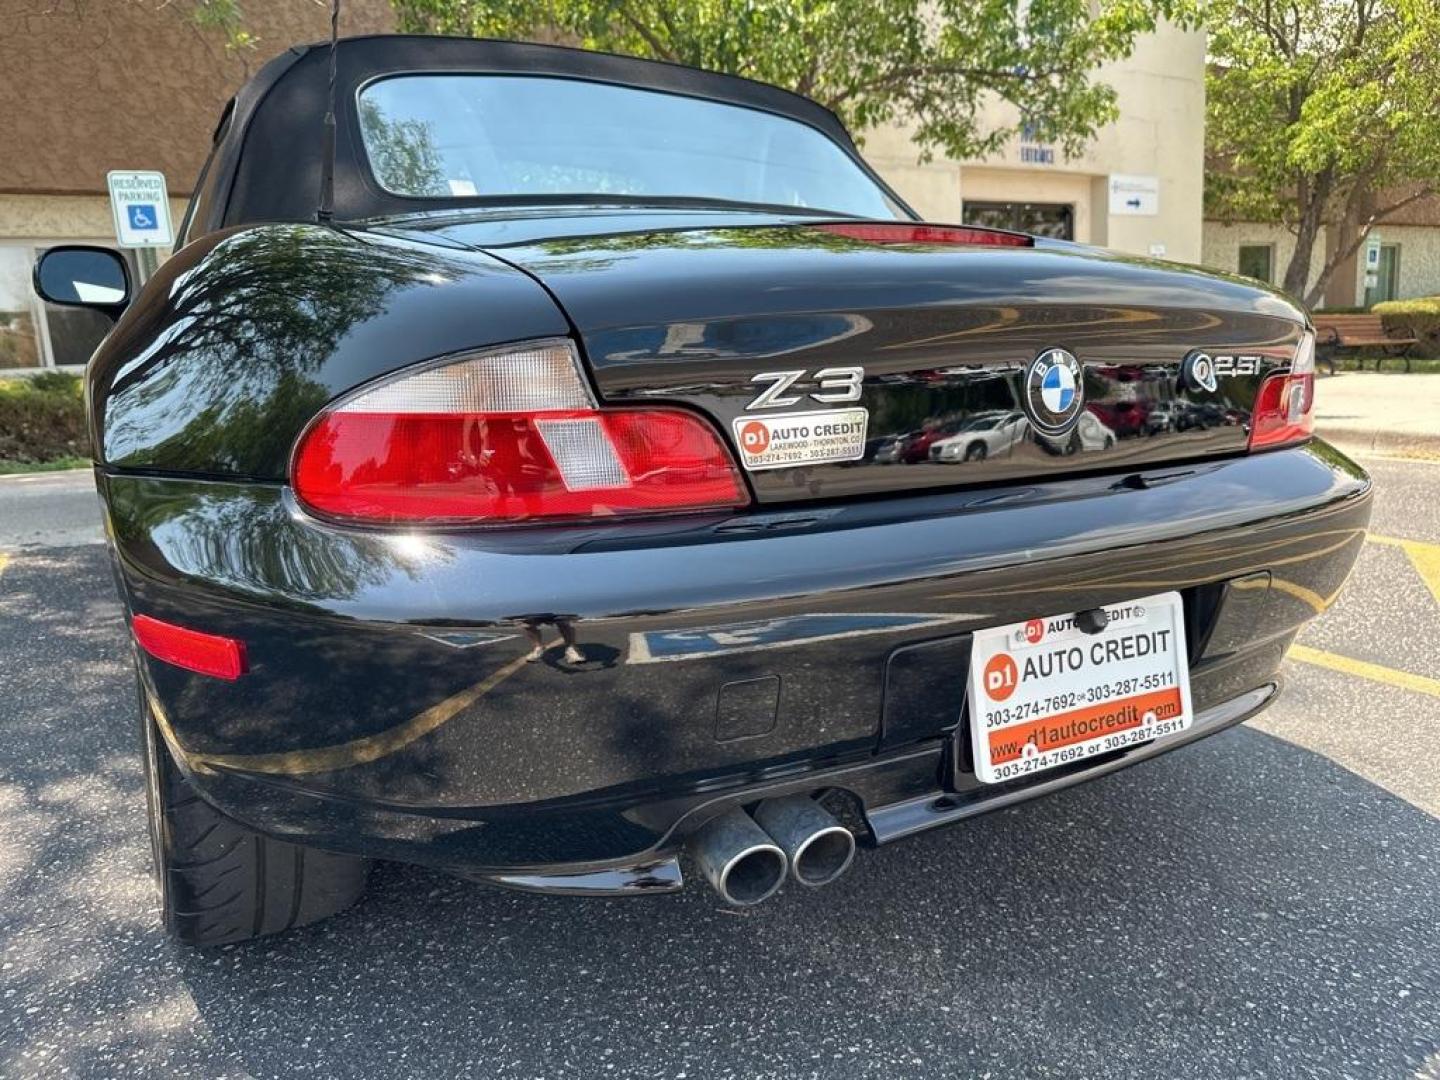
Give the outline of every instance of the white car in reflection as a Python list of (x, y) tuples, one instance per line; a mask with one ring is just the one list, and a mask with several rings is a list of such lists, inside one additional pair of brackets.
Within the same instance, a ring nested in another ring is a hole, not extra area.
[(1025, 415), (1018, 411), (995, 410), (977, 414), (953, 435), (933, 444), (929, 452), (930, 460), (947, 463), (981, 461), (991, 456), (1006, 452), (1025, 435), (1028, 425)]
[(1109, 449), (1115, 445), (1117, 437), (1114, 431), (1100, 420), (1095, 414), (1087, 410), (1081, 414), (1073, 433), (1071, 443), (1074, 449), (1092, 450)]

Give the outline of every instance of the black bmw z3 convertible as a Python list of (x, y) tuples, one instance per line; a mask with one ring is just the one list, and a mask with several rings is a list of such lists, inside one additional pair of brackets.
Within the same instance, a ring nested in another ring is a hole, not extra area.
[(834, 115), (802, 97), (741, 79), (615, 56), (501, 42), (377, 36), (338, 43), (332, 173), (324, 131), (330, 56), (326, 47), (293, 49), (263, 68), (226, 109), (171, 260), (134, 296), (120, 260), (102, 249), (54, 248), (35, 271), (46, 299), (95, 306), (118, 320), (87, 370), (95, 471), (136, 659), (151, 833), (167, 928), (187, 944), (233, 942), (317, 920), (357, 899), (372, 859), (408, 861), (515, 888), (603, 897), (678, 890), (689, 871), (736, 905), (835, 880), (866, 849), (1107, 774), (1239, 723), (1275, 700), (1286, 646), (1343, 586), (1369, 522), (1369, 478), (1312, 434), (1315, 344), (1306, 312), (1256, 282), (1009, 232), (922, 223), (866, 164)]

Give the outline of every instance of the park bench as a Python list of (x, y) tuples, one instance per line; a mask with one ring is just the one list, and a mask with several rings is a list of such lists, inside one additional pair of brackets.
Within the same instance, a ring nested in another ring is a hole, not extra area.
[(1341, 349), (1380, 348), (1383, 354), (1376, 357), (1376, 371), (1385, 357), (1404, 358), (1406, 373), (1411, 369), (1409, 351), (1419, 339), (1387, 331), (1382, 316), (1371, 314), (1326, 314), (1322, 312), (1313, 316), (1317, 334), (1317, 350), (1320, 358), (1329, 366), (1331, 374), (1335, 373), (1334, 354)]

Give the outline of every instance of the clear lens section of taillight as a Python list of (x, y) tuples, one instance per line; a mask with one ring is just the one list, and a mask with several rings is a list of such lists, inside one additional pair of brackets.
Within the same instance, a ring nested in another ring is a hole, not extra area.
[(601, 409), (596, 406), (580, 373), (577, 355), (568, 340), (550, 340), (466, 355), (395, 376), (333, 404), (312, 423), (296, 445), (291, 483), (303, 505), (324, 516), (374, 523), (509, 523), (552, 518), (591, 518), (627, 514), (734, 507), (749, 501), (733, 461), (714, 428), (701, 418), (677, 409)]
[(1260, 386), (1253, 412), (1249, 446), (1251, 450), (1275, 447), (1304, 440), (1312, 436), (1314, 427), (1315, 365), (1315, 343), (1313, 333), (1306, 332), (1302, 336), (1288, 370), (1267, 376)]

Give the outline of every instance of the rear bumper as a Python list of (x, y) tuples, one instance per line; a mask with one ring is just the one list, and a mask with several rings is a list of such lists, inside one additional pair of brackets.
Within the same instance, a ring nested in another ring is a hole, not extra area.
[[(229, 684), (148, 661), (141, 666), (146, 692), (181, 765), (219, 808), (256, 828), (325, 847), (435, 865), (525, 886), (574, 891), (638, 891), (679, 885), (671, 858), (686, 834), (724, 805), (794, 790), (838, 789), (850, 794), (879, 842), (1071, 784), (1172, 747), (1156, 743), (1026, 787), (979, 787), (949, 752), (961, 724), (969, 630), (1177, 588), (1185, 596), (1196, 725), (1185, 741), (1241, 720), (1270, 700), (1284, 651), (1300, 626), (1330, 602), (1353, 565), (1369, 515), (1369, 480), (1360, 469), (1318, 441), (1306, 447), (1205, 465), (865, 504), (588, 529), (412, 535), (343, 530), (304, 517), (280, 487), (113, 475), (101, 478), (123, 594), (130, 609), (245, 641), (251, 671)], [(537, 634), (549, 647), (539, 660), (527, 661)]]

